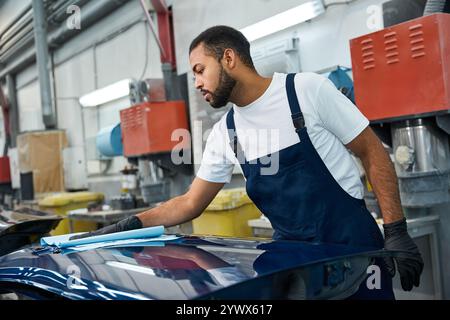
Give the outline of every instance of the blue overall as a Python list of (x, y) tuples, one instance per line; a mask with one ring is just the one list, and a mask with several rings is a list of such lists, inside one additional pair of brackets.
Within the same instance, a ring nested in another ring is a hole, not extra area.
[[(274, 239), (297, 240), (303, 241), (339, 244), (376, 249), (383, 249), (384, 243), (382, 235), (374, 219), (366, 208), (364, 200), (352, 197), (340, 186), (331, 174), (310, 140), (296, 93), (294, 83), (295, 74), (288, 74), (286, 80), (286, 89), (293, 122), (296, 132), (300, 138), (300, 142), (270, 155), (254, 160), (250, 162), (246, 160), (237, 137), (233, 109), (227, 114), (227, 126), (231, 145), (236, 156), (240, 161), (241, 167), (246, 180), (246, 191), (255, 204), (269, 219), (274, 230)], [(368, 289), (365, 280), (361, 285), (359, 291), (351, 298), (374, 299), (394, 299), (392, 288), (392, 280), (381, 260), (376, 260), (375, 264), (379, 265), (381, 272), (381, 289)], [(277, 159), (279, 163), (279, 169), (276, 173), (267, 175), (261, 174), (263, 168), (267, 168), (272, 165), (268, 159)]]

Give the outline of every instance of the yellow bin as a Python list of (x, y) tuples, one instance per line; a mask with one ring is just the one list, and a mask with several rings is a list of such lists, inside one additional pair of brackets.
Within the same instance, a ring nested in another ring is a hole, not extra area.
[[(96, 202), (100, 202), (104, 200), (104, 196), (102, 193), (86, 192), (72, 192), (68, 193), (60, 193), (45, 197), (38, 204), (41, 210), (52, 212), (61, 216), (67, 216), (67, 212), (76, 209), (87, 208), (89, 203)], [(98, 225), (94, 222), (82, 221), (73, 221), (73, 232), (91, 231), (96, 229)], [(60, 235), (70, 233), (69, 220), (66, 218), (59, 223), (58, 227), (51, 232), (51, 235)]]
[(248, 220), (259, 218), (262, 214), (248, 196), (244, 188), (231, 189), (221, 190), (218, 194), (202, 214), (202, 215), (192, 221), (193, 233), (200, 235), (212, 235), (238, 237), (249, 237), (253, 236), (252, 229), (248, 224)]

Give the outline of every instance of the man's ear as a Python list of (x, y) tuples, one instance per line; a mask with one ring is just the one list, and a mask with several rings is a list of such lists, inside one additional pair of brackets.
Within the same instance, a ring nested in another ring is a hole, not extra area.
[(222, 60), (223, 66), (229, 69), (234, 69), (236, 66), (237, 60), (237, 56), (234, 50), (229, 48), (227, 49), (225, 49)]

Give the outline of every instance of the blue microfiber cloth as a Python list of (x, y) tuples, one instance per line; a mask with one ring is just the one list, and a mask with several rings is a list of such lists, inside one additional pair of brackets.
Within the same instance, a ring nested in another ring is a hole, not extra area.
[(55, 236), (41, 238), (40, 243), (41, 246), (55, 246), (59, 248), (64, 248), (77, 246), (90, 244), (94, 244), (104, 242), (124, 240), (137, 239), (143, 239), (154, 238), (162, 236), (164, 232), (164, 226), (157, 226), (155, 227), (151, 227), (132, 230), (95, 236), (80, 239), (70, 240), (68, 239), (75, 235), (80, 233)]

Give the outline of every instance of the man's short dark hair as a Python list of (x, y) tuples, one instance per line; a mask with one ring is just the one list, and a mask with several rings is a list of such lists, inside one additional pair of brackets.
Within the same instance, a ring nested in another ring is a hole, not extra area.
[(208, 53), (216, 57), (219, 62), (222, 58), (225, 50), (229, 48), (234, 50), (239, 57), (243, 64), (252, 69), (255, 69), (250, 53), (250, 44), (243, 34), (237, 30), (227, 26), (214, 26), (204, 31), (193, 40), (189, 49), (189, 53), (201, 44), (203, 44)]

